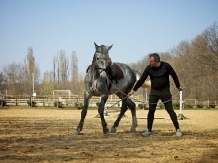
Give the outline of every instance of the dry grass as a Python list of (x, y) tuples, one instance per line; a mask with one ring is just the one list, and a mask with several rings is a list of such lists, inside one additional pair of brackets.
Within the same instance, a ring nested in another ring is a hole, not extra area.
[[(31, 108), (27, 107), (15, 108), (11, 108), (0, 109), (0, 162), (65, 162), (115, 162), (167, 162), (192, 163), (217, 162), (218, 158), (218, 130), (217, 110), (187, 110), (183, 112), (188, 119), (179, 121), (184, 136), (180, 138), (176, 137), (172, 123), (166, 111), (164, 110), (157, 110), (155, 116), (162, 119), (155, 119), (153, 129), (153, 135), (149, 137), (142, 137), (141, 134), (146, 128), (146, 118), (147, 111), (143, 110), (137, 110), (138, 122), (137, 132), (131, 133), (128, 131), (131, 126), (131, 115), (128, 109), (126, 116), (121, 120), (120, 125), (116, 133), (105, 135), (102, 134), (102, 128), (99, 118), (93, 118), (98, 114), (96, 110), (89, 110), (84, 125), (84, 129), (80, 135), (71, 134), (79, 123), (80, 115), (80, 110), (66, 110), (53, 108)], [(109, 117), (105, 118), (110, 129), (116, 119), (118, 112), (111, 112)]]

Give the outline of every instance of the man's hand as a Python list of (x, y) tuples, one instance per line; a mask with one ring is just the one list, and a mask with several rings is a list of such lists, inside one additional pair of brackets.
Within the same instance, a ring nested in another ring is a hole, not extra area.
[(184, 89), (182, 87), (178, 87), (178, 90), (181, 91)]
[(128, 96), (132, 96), (130, 95), (134, 94), (134, 90), (131, 90), (128, 94)]

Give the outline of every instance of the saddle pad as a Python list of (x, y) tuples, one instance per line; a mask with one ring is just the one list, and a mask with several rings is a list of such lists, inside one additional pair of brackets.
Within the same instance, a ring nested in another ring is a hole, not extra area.
[(114, 64), (111, 65), (114, 70), (116, 73), (116, 75), (117, 79), (121, 79), (125, 77), (124, 76), (123, 73), (121, 69), (118, 65)]

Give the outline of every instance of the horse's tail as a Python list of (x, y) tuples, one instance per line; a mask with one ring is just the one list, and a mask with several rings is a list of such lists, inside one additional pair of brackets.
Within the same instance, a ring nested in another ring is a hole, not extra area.
[[(150, 88), (151, 86), (151, 81), (149, 80), (147, 81), (145, 81), (142, 85), (141, 87), (144, 88)], [(138, 71), (137, 70), (133, 70), (134, 74), (135, 72), (136, 78), (136, 82), (139, 80), (142, 74)]]

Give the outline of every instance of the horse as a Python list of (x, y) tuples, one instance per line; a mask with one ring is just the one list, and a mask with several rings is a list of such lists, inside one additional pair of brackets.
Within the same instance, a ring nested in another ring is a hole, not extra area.
[[(81, 112), (81, 118), (79, 123), (77, 127), (74, 131), (74, 133), (78, 134), (82, 131), (84, 123), (85, 118), (87, 114), (87, 110), (89, 105), (90, 99), (93, 96), (100, 96), (100, 103), (98, 107), (98, 113), (99, 113), (104, 134), (108, 134), (109, 132), (104, 116), (104, 107), (109, 95), (116, 94), (122, 101), (122, 105), (117, 119), (114, 123), (111, 129), (111, 133), (115, 133), (120, 121), (129, 107), (131, 111), (132, 117), (132, 125), (130, 131), (132, 132), (136, 131), (137, 124), (136, 111), (136, 106), (134, 102), (127, 96), (128, 92), (132, 89), (137, 80), (140, 76), (140, 73), (136, 71), (131, 69), (128, 65), (122, 63), (114, 62), (113, 65), (117, 65), (123, 73), (123, 78), (117, 78), (117, 82), (110, 80), (108, 76), (110, 75), (107, 70), (108, 66), (109, 51), (113, 45), (109, 46), (102, 45), (98, 46), (94, 41), (95, 48), (96, 50), (93, 57), (92, 63), (87, 70), (87, 72), (84, 81), (85, 88), (84, 95), (84, 105)], [(149, 83), (144, 82), (143, 87), (149, 87)], [(112, 86), (109, 88), (109, 84)]]

